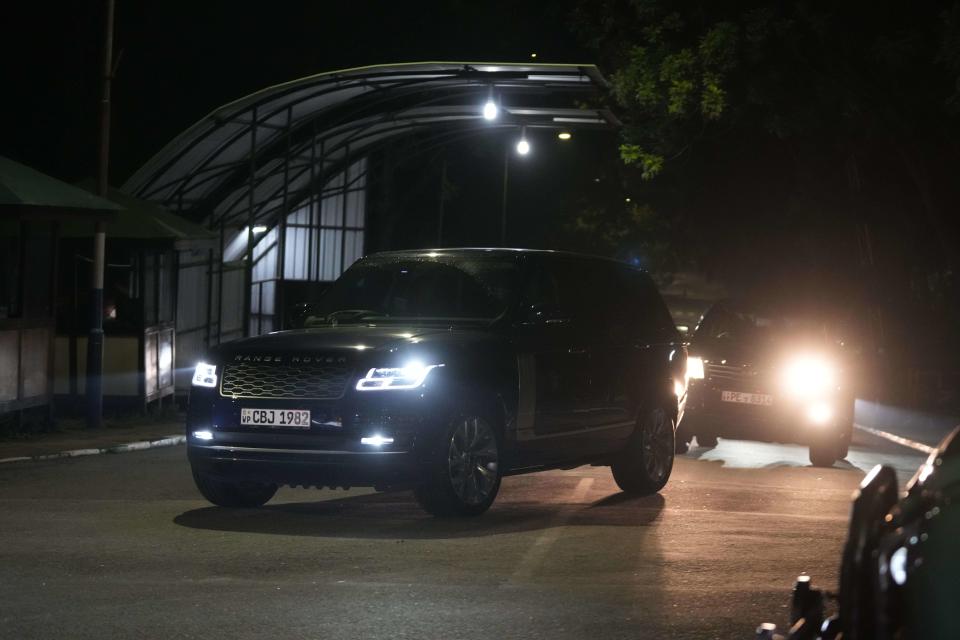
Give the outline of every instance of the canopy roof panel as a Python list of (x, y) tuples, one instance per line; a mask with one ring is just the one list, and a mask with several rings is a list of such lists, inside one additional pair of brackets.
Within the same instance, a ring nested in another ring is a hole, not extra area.
[[(178, 248), (202, 247), (211, 245), (218, 240), (217, 234), (202, 226), (170, 212), (164, 208), (155, 204), (129, 195), (118, 189), (110, 188), (106, 196), (109, 201), (121, 207), (116, 216), (107, 223), (106, 230), (108, 238), (148, 242), (158, 242), (169, 243)], [(61, 237), (90, 237), (93, 233), (92, 226), (71, 222), (67, 222), (61, 225)], [(77, 184), (82, 189), (92, 192), (96, 186), (91, 179)]]
[(56, 179), (10, 159), (0, 156), (0, 215), (31, 215), (41, 211), (47, 214), (60, 212), (65, 215), (82, 213), (102, 217), (111, 217), (120, 206), (79, 188)]
[[(127, 181), (123, 190), (209, 225), (224, 223), (270, 222), (295, 207), (348, 164), (398, 136), (425, 130), (438, 139), (499, 128), (612, 128), (620, 124), (608, 110), (577, 107), (608, 85), (594, 65), (442, 62), (423, 62), (369, 66), (323, 73), (270, 87), (218, 108), (171, 141)], [(484, 121), (480, 108), (491, 95), (501, 105), (500, 116), (493, 122)]]

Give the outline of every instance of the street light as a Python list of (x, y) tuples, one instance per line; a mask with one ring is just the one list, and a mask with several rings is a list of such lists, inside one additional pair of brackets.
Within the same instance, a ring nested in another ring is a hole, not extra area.
[(563, 132), (558, 133), (558, 139), (562, 141), (567, 141), (571, 139), (572, 138), (572, 134), (570, 132), (566, 131), (561, 131)]
[(531, 148), (529, 143), (526, 138), (525, 132), (525, 128), (521, 128), (521, 136), (520, 140), (516, 143), (516, 151), (519, 155), (524, 156), (529, 153)]
[(482, 113), (485, 120), (490, 121), (495, 120), (498, 115), (499, 109), (494, 99), (493, 92), (493, 88), (491, 85), (488, 99), (483, 107)]

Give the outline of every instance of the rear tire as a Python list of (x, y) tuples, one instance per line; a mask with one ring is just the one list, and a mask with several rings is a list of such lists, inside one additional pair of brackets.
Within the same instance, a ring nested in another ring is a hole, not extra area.
[(634, 432), (623, 451), (618, 454), (611, 465), (611, 470), (615, 481), (622, 491), (628, 494), (642, 496), (649, 495), (657, 492), (664, 487), (671, 474), (676, 446), (674, 420), (662, 406), (649, 412), (639, 420)]
[(274, 496), (278, 488), (276, 485), (245, 482), (237, 483), (219, 480), (194, 470), (193, 477), (196, 485), (201, 494), (212, 504), (223, 507), (240, 508), (255, 508), (263, 506)]
[(450, 426), (428, 465), (426, 481), (415, 489), (415, 496), (422, 509), (435, 516), (477, 516), (485, 512), (493, 504), (499, 489), (502, 476), (499, 435), (490, 419), (476, 414), (459, 416)]

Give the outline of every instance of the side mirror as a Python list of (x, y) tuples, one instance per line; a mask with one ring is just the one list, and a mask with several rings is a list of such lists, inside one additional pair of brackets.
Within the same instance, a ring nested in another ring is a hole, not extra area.
[(288, 328), (297, 329), (304, 328), (312, 317), (316, 316), (318, 307), (316, 303), (309, 302), (293, 304), (286, 322)]

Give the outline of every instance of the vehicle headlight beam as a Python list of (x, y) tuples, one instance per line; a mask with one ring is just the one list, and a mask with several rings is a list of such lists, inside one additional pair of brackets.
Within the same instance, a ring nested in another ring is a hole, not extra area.
[(194, 386), (206, 387), (211, 388), (216, 387), (218, 378), (215, 365), (199, 362), (196, 366), (192, 382)]
[(837, 383), (837, 373), (835, 367), (826, 359), (814, 356), (802, 356), (788, 362), (783, 373), (783, 381), (785, 389), (794, 396), (807, 397), (823, 393), (834, 387)]

